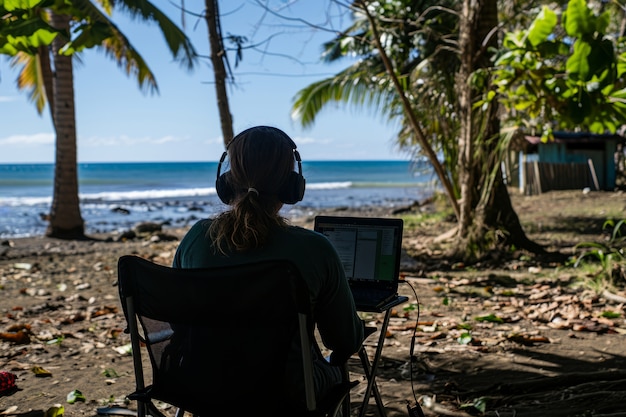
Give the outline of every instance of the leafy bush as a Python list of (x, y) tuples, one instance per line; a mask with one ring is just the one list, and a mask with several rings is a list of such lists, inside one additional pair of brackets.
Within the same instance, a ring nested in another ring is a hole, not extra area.
[(594, 262), (599, 263), (600, 268), (591, 278), (587, 283), (591, 288), (598, 292), (626, 286), (626, 218), (616, 222), (610, 219), (603, 224), (603, 230), (612, 228), (610, 235), (605, 243), (589, 242), (583, 242), (576, 245), (575, 249), (582, 252), (577, 256), (574, 267), (578, 267), (585, 263)]

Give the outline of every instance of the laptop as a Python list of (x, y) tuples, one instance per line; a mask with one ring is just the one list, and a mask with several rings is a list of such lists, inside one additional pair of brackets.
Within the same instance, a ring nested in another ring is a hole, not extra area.
[(394, 302), (398, 297), (399, 274), (402, 243), (403, 222), (400, 218), (350, 217), (320, 215), (315, 217), (314, 230), (326, 236), (335, 248), (340, 258), (353, 295), (357, 309), (363, 311), (375, 311), (384, 310), (386, 305)]

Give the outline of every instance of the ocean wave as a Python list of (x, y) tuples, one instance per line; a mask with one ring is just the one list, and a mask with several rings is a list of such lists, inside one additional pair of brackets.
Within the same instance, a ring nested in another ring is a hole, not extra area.
[(144, 190), (124, 191), (106, 192), (79, 194), (80, 200), (85, 202), (94, 201), (123, 201), (138, 200), (161, 199), (175, 198), (194, 197), (202, 197), (217, 194), (214, 187), (207, 188), (175, 189), (160, 189)]
[(321, 183), (306, 183), (306, 189), (313, 190), (331, 190), (336, 189), (351, 188), (353, 184), (352, 182), (325, 182)]
[[(143, 190), (113, 191), (107, 191), (91, 193), (80, 193), (79, 196), (81, 203), (104, 201), (110, 202), (117, 201), (140, 201), (145, 200), (186, 198), (195, 197), (203, 197), (216, 195), (216, 191), (214, 187), (208, 187), (204, 188), (157, 189)], [(51, 204), (52, 196), (40, 197), (24, 196), (26, 197), (0, 197), (0, 206), (33, 206)], [(330, 190), (352, 188), (355, 184), (352, 182), (325, 182), (323, 183), (312, 183), (306, 185), (307, 189), (312, 190)]]

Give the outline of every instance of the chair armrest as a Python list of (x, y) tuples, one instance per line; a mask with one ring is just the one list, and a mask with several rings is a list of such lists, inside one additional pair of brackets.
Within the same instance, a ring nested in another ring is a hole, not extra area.
[(159, 331), (150, 333), (146, 335), (146, 339), (145, 343), (152, 344), (162, 342), (171, 338), (174, 333), (174, 331), (170, 328), (166, 329), (164, 329)]

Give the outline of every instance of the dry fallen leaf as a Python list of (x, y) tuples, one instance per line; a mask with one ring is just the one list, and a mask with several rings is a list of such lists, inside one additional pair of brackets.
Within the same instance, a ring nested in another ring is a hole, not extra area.
[(39, 366), (34, 366), (34, 367), (30, 369), (34, 372), (36, 377), (52, 377), (52, 373), (43, 368)]
[(30, 344), (30, 336), (25, 331), (21, 330), (17, 332), (6, 332), (0, 333), (0, 340), (5, 340), (17, 344)]

